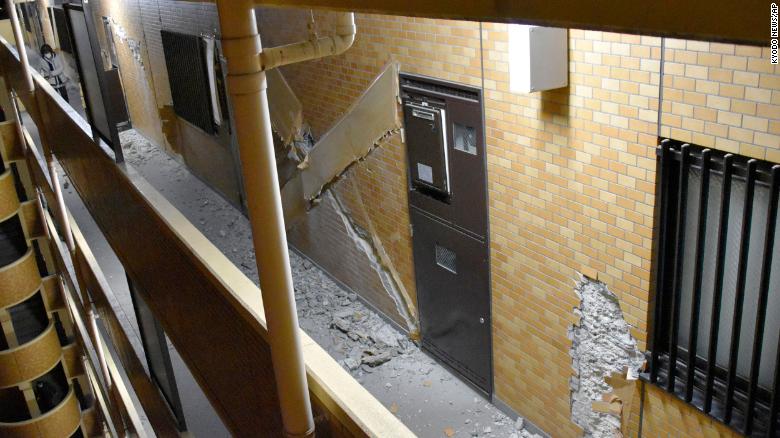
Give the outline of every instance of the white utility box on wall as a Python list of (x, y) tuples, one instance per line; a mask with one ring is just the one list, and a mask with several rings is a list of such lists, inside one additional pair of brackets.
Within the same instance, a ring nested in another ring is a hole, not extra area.
[(566, 87), (568, 83), (568, 34), (567, 29), (515, 24), (509, 24), (509, 61), (510, 91), (518, 93), (528, 93)]

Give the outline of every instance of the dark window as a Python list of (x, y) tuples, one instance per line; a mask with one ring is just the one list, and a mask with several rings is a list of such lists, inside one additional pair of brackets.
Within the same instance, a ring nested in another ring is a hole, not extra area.
[(778, 393), (778, 341), (780, 334), (780, 256), (773, 257), (780, 249), (777, 215), (780, 166), (770, 163), (664, 139), (659, 148), (658, 198), (660, 214), (657, 223), (656, 296), (650, 380), (717, 419), (746, 434), (775, 436), (780, 430), (777, 426), (778, 400), (772, 395)]

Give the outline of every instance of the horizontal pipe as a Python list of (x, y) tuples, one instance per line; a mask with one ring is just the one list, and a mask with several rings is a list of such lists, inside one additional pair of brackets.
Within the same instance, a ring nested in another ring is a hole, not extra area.
[(341, 54), (351, 47), (355, 39), (356, 29), (354, 19), (354, 13), (342, 13), (338, 17), (334, 35), (316, 38), (295, 43), (264, 49), (260, 54), (260, 62), (263, 70), (268, 70), (285, 65), (330, 56)]

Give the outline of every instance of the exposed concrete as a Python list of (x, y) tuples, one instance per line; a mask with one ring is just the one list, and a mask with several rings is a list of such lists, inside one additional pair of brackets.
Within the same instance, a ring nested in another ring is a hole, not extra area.
[(603, 402), (603, 396), (612, 392), (614, 388), (607, 383), (607, 379), (615, 374), (638, 376), (639, 369), (643, 367), (645, 359), (630, 331), (630, 327), (623, 317), (618, 299), (603, 283), (581, 276), (575, 287), (575, 292), (581, 300), (581, 307), (573, 309), (580, 318), (579, 324), (573, 325), (570, 329), (569, 336), (572, 341), (572, 346), (570, 352), (574, 374), (570, 380), (571, 392), (571, 420), (583, 429), (585, 437), (610, 437), (621, 436), (621, 423), (620, 412), (602, 412), (593, 408), (594, 402)]
[[(535, 436), (525, 422), (508, 417), (423, 352), (403, 334), (362, 303), (355, 294), (341, 287), (313, 263), (291, 251), (290, 256), (301, 327), (349, 371), (355, 378), (417, 434), (423, 437), (455, 436), (462, 437), (476, 436), (530, 438)], [(187, 171), (183, 165), (170, 157), (143, 137), (131, 130), (121, 134), (126, 160), (175, 206), (254, 282), (258, 280), (247, 219), (229, 203)], [(180, 386), (182, 400), (186, 401), (196, 388), (185, 388)]]

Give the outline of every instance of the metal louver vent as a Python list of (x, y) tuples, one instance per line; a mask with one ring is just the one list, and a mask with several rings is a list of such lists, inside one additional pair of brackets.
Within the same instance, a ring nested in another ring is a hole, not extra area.
[(198, 127), (210, 135), (215, 133), (212, 117), (207, 66), (202, 47), (203, 41), (199, 36), (161, 30), (162, 42), (173, 102), (174, 112), (180, 117)]

